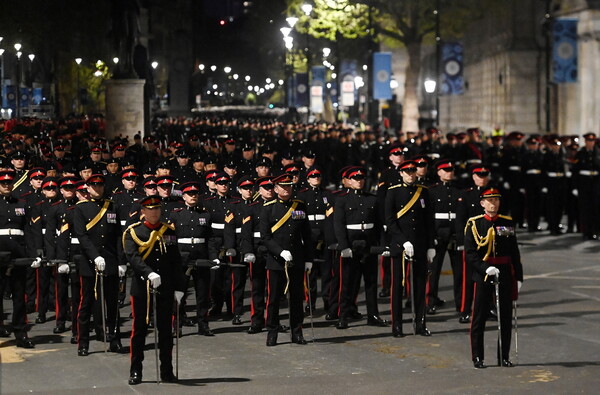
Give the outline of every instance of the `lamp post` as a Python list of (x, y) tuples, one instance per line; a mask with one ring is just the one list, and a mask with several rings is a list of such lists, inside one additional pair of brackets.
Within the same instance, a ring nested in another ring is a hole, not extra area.
[(289, 107), (290, 102), (289, 91), (289, 71), (290, 69), (288, 59), (288, 52), (291, 52), (293, 45), (293, 39), (290, 35), (292, 28), (290, 27), (282, 27), (280, 30), (283, 36), (284, 45), (286, 49), (284, 55), (284, 85), (283, 83), (284, 91), (285, 102), (284, 104), (286, 108)]
[(438, 107), (439, 103), (437, 99), (437, 84), (436, 80), (430, 79), (431, 78), (426, 78), (424, 82), (424, 87), (427, 94), (431, 94), (436, 93), (436, 101), (435, 114), (434, 118), (436, 121), (436, 125), (437, 127), (438, 115)]
[(21, 63), (20, 61), (22, 54), (21, 50), (22, 46), (20, 43), (15, 43), (14, 47), (16, 51), (17, 61), (16, 70), (17, 68), (16, 79), (16, 114), (16, 118), (19, 119), (20, 117), (20, 99), (21, 99), (20, 95), (21, 73)]
[(81, 109), (80, 108), (81, 104), (80, 93), (80, 65), (82, 61), (82, 58), (75, 58), (75, 61), (77, 65), (77, 83), (76, 102), (76, 106), (75, 111), (77, 114), (81, 113)]
[[(436, 59), (436, 63), (435, 67), (436, 73), (436, 79), (440, 79), (440, 69), (441, 47), (440, 24), (440, 0), (436, 0), (436, 9), (434, 10), (435, 20)], [(439, 128), (439, 87), (435, 92), (435, 126)]]
[[(310, 76), (311, 70), (311, 63), (309, 43), (310, 33), (309, 35), (310, 19), (310, 15), (313, 9), (313, 5), (307, 2), (302, 5), (301, 8), (307, 18), (305, 26), (306, 32), (306, 43), (305, 52), (307, 67), (307, 77), (309, 88), (309, 92), (310, 92), (311, 80)], [(309, 102), (307, 107), (307, 111), (306, 122), (307, 124), (309, 122), (311, 110), (310, 109), (310, 94), (309, 95)]]

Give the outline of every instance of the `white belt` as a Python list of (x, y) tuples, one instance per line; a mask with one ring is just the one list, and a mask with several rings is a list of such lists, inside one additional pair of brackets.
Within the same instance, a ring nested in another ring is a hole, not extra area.
[(526, 174), (538, 175), (542, 173), (543, 172), (539, 169), (530, 169), (526, 171)]
[(211, 228), (216, 229), (223, 229), (225, 228), (225, 224), (221, 223), (212, 223), (211, 226)]
[(321, 214), (317, 214), (315, 215), (308, 215), (309, 222), (310, 221), (314, 221), (325, 220), (326, 218), (326, 216)]
[(435, 213), (435, 219), (440, 219), (449, 220), (456, 219), (456, 214), (452, 212), (448, 212), (450, 213)]
[(471, 164), (480, 164), (483, 162), (479, 159), (470, 159), (466, 161), (466, 163)]
[(547, 176), (553, 178), (560, 177), (564, 177), (565, 174), (560, 172), (547, 172)]
[(374, 228), (374, 224), (372, 223), (367, 223), (365, 224), (352, 224), (346, 225), (346, 228), (350, 230), (365, 230)]
[(121, 220), (120, 222), (121, 226), (125, 226), (126, 224), (126, 220)]
[(592, 170), (580, 170), (579, 173), (580, 175), (589, 176), (595, 176), (599, 174), (598, 171)]
[(79, 242), (78, 238), (71, 238), (71, 244), (77, 244), (78, 246)]
[(241, 233), (242, 229), (243, 228), (236, 228), (235, 231), (235, 233)]
[(521, 171), (521, 167), (519, 166), (509, 166), (508, 169), (512, 171)]
[(260, 232), (254, 232), (253, 234), (254, 238), (260, 238), (261, 236)]
[(179, 244), (189, 244), (193, 245), (196, 244), (200, 244), (205, 243), (205, 239), (203, 238), (180, 238), (177, 240)]
[(13, 229), (10, 228), (6, 229), (0, 229), (0, 236), (23, 236), (25, 235), (23, 230), (17, 229)]

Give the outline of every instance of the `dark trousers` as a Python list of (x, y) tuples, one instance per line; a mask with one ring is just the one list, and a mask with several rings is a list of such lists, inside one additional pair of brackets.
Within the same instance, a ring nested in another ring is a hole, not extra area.
[[(231, 293), (230, 286), (231, 278), (229, 274), (229, 268), (221, 267), (215, 270), (211, 270), (211, 277), (210, 294), (212, 305), (212, 309), (216, 312), (221, 313), (224, 303), (226, 304), (228, 313), (232, 313), (231, 300)], [(230, 256), (223, 259), (230, 259)]]
[(474, 282), (472, 278), (472, 267), (468, 264), (466, 260), (465, 251), (461, 251), (459, 256), (461, 259), (461, 295), (460, 312), (464, 315), (471, 315), (472, 306), (473, 300), (473, 294)]
[(50, 289), (51, 279), (54, 275), (54, 268), (52, 267), (43, 266), (37, 269), (37, 289), (36, 291), (38, 300), (37, 305), (37, 309), (40, 315), (46, 314), (49, 308), (50, 298)]
[(37, 283), (38, 285), (37, 269), (32, 268), (30, 267), (26, 267), (26, 286), (25, 284), (26, 300), (27, 306), (29, 310), (37, 311), (38, 308), (37, 303)]
[(359, 288), (361, 275), (363, 277), (365, 286), (365, 292), (367, 311), (368, 316), (378, 315), (377, 296), (377, 265), (376, 256), (355, 251), (353, 258), (343, 258), (340, 270), (341, 283), (340, 312), (340, 317), (348, 317), (351, 311), (355, 310), (356, 293)]
[[(158, 331), (158, 339), (160, 366), (160, 370), (161, 374), (165, 374), (172, 373), (173, 369), (172, 364), (172, 357), (173, 341), (171, 329), (171, 324), (173, 313), (173, 307), (174, 293), (166, 291), (162, 293), (159, 287), (159, 292), (157, 296), (157, 317), (154, 317)], [(133, 316), (132, 329), (130, 340), (130, 373), (136, 372), (141, 373), (144, 354), (145, 341), (148, 329), (148, 325), (146, 320), (148, 311), (148, 303), (146, 295), (141, 296), (131, 296), (132, 316)], [(152, 302), (150, 302), (150, 316), (152, 313)]]
[(341, 285), (340, 268), (342, 264), (342, 259), (339, 255), (339, 251), (331, 250), (327, 252), (332, 258), (331, 275), (331, 279), (329, 293), (329, 314), (335, 316), (339, 316), (339, 306)]
[(536, 231), (539, 225), (542, 211), (542, 204), (541, 183), (538, 181), (531, 181), (531, 178), (529, 178), (525, 180), (527, 181), (525, 204), (528, 227), (528, 231), (532, 232)]
[(61, 324), (64, 325), (67, 319), (69, 306), (69, 282), (70, 274), (59, 274), (58, 272), (56, 276), (55, 287), (56, 318), (56, 323), (57, 325)]
[(76, 271), (72, 271), (69, 275), (70, 279), (71, 291), (71, 318), (72, 326), (71, 328), (73, 336), (78, 336), (78, 321), (79, 309), (81, 298), (81, 286), (80, 277)]
[[(410, 292), (407, 292), (409, 299), (411, 294), (410, 287), (413, 287), (414, 295), (414, 300), (410, 300), (414, 307), (416, 328), (418, 330), (426, 326), (425, 307), (426, 286), (427, 280), (427, 268), (425, 260), (425, 256), (420, 256), (411, 263), (407, 260), (402, 265), (402, 256), (392, 258), (392, 272), (391, 295), (390, 295), (392, 315), (392, 326), (400, 329), (402, 321), (402, 297), (403, 289), (402, 284), (404, 278), (402, 274), (406, 272), (406, 277), (404, 281), (404, 287)], [(413, 270), (413, 278), (414, 284), (410, 284), (410, 271)]]
[[(200, 268), (195, 268), (190, 272), (190, 276), (186, 276), (186, 285), (189, 281), (190, 277), (192, 278), (195, 293), (197, 320), (199, 322), (208, 322), (208, 311), (210, 307), (210, 292), (211, 270), (207, 267), (198, 267)], [(180, 309), (180, 316), (185, 316), (185, 307), (186, 303), (184, 302), (186, 298), (184, 297), (179, 307)]]
[[(332, 278), (332, 254), (327, 250), (322, 253), (319, 250), (319, 255), (323, 257), (317, 260), (316, 258), (313, 262), (313, 267), (309, 275), (310, 291), (310, 299), (314, 310), (318, 296), (317, 284), (319, 276), (321, 277), (321, 294), (323, 301), (325, 310), (327, 311), (329, 307), (329, 297)], [(309, 303), (308, 293), (306, 293), (305, 302)], [(308, 286), (308, 281), (306, 285)]]
[(247, 267), (235, 267), (230, 269), (231, 283), (231, 302), (232, 310), (233, 314), (238, 315), (242, 315), (243, 313), (244, 291), (246, 283), (248, 270)]
[[(90, 318), (92, 313), (94, 314), (94, 324), (96, 328), (96, 334), (104, 335), (101, 303), (103, 290), (105, 293), (106, 317), (106, 324), (108, 328), (108, 333), (107, 340), (112, 340), (117, 334), (118, 290), (119, 280), (117, 276), (104, 276), (104, 291), (100, 285), (99, 277), (96, 285), (96, 277), (85, 277), (80, 277), (81, 289), (81, 296), (78, 315), (78, 342), (79, 348), (88, 347), (89, 343)], [(97, 300), (96, 299), (94, 289), (96, 286)]]
[(265, 298), (266, 276), (265, 258), (259, 254), (257, 254), (257, 258), (255, 262), (250, 264), (249, 271), (251, 286), (251, 325), (261, 327), (265, 326)]
[[(267, 286), (268, 292), (266, 308), (266, 327), (270, 332), (276, 331), (280, 324), (280, 301), (283, 296), (287, 280), (286, 275), (284, 270), (273, 270), (267, 269)], [(289, 300), (290, 326), (293, 334), (301, 330), (304, 316), (303, 309), (303, 281), (304, 267), (303, 262), (288, 269), (289, 280)]]
[(546, 194), (546, 217), (549, 230), (553, 233), (558, 233), (560, 230), (560, 225), (563, 214), (564, 213), (567, 199), (567, 188), (566, 181), (561, 178), (552, 178), (548, 180), (548, 193)]
[[(484, 359), (484, 335), (486, 322), (488, 314), (490, 301), (495, 293), (494, 285), (488, 282), (478, 281), (475, 284), (475, 292), (473, 308), (473, 315), (471, 325), (471, 345), (472, 359), (479, 358)], [(499, 317), (501, 321), (502, 355), (502, 359), (509, 359), (512, 325), (512, 280), (509, 265), (499, 265), (500, 273), (500, 285), (499, 289), (500, 299), (500, 308)]]
[(391, 287), (391, 257), (387, 257), (381, 256), (380, 258), (381, 272), (381, 285), (382, 289), (388, 289), (388, 291)]
[(26, 324), (27, 320), (26, 309), (26, 283), (28, 271), (27, 272), (28, 267), (12, 267), (9, 280), (12, 291), (13, 310), (12, 315), (12, 324), (15, 337), (18, 339), (26, 337)]
[(390, 292), (390, 299), (391, 319), (392, 327), (394, 331), (402, 332), (402, 305), (403, 291), (407, 283), (404, 279), (405, 268), (403, 266), (401, 258), (390, 258), (391, 269), (390, 284), (391, 285)]
[(427, 305), (434, 305), (439, 299), (439, 281), (446, 252), (448, 253), (453, 274), (453, 288), (456, 311), (460, 311), (461, 277), (462, 268), (460, 266), (461, 262), (459, 260), (457, 255), (454, 250), (454, 243), (450, 243), (450, 240), (442, 240), (440, 239), (435, 249), (436, 250), (436, 254), (430, 267), (431, 271), (428, 282), (427, 301)]

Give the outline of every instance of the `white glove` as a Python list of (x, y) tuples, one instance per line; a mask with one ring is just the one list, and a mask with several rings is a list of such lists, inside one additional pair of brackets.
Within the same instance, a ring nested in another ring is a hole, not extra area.
[(341, 250), (341, 252), (340, 254), (342, 258), (351, 258), (353, 257), (353, 253), (352, 249), (348, 248)]
[(283, 250), (280, 254), (281, 257), (287, 262), (289, 262), (293, 260), (293, 258), (291, 252), (287, 250)]
[(457, 251), (464, 251), (464, 245), (460, 245), (458, 246), (457, 247)]
[(491, 266), (486, 269), (486, 274), (490, 276), (495, 276), (497, 277), (500, 273), (499, 268), (498, 270), (495, 266)]
[(151, 285), (153, 289), (157, 289), (161, 284), (161, 276), (154, 272), (152, 272), (148, 275), (148, 279), (151, 283)]
[(34, 261), (31, 264), (31, 268), (35, 268), (34, 269), (41, 267), (41, 263), (42, 259), (40, 257), (36, 257)]
[(103, 257), (99, 256), (94, 259), (94, 262), (97, 270), (101, 272), (102, 272), (105, 270), (106, 264), (105, 260)]
[(414, 248), (411, 242), (409, 241), (408, 241), (403, 244), (403, 246), (404, 250), (407, 257), (409, 257), (409, 258), (414, 256)]
[(309, 273), (312, 269), (312, 265), (313, 266), (312, 262), (305, 262), (304, 268), (306, 272), (307, 270)]
[(520, 292), (520, 288), (521, 290), (522, 284), (523, 282), (521, 281), (517, 281), (517, 290), (519, 294)]
[(228, 257), (235, 257), (237, 254), (236, 250), (232, 248), (228, 248), (230, 249), (227, 249), (225, 255)]
[(510, 184), (508, 182), (504, 182), (503, 186), (505, 190), (510, 190)]
[(211, 267), (211, 270), (216, 270), (220, 268), (220, 261), (219, 259), (215, 259), (211, 262), (213, 262), (214, 266)]
[(519, 191), (521, 194), (526, 194), (526, 190), (524, 188), (520, 188)]
[(119, 265), (118, 268), (118, 276), (121, 277), (125, 277), (127, 269), (127, 266), (125, 265)]
[(381, 256), (384, 257), (389, 257), (391, 256), (391, 252), (389, 250), (385, 250), (387, 251), (382, 252)]
[(254, 263), (256, 260), (256, 258), (254, 254), (252, 253), (245, 253), (243, 261), (246, 263)]
[(60, 264), (58, 267), (57, 272), (60, 274), (67, 274), (70, 272), (70, 268), (68, 264)]
[(541, 193), (545, 194), (548, 193), (548, 189), (547, 187), (543, 187), (541, 190)]
[(180, 304), (182, 299), (184, 295), (184, 293), (180, 291), (174, 291), (174, 296), (176, 300), (178, 305)]
[(436, 254), (435, 249), (431, 248), (429, 249), (427, 249), (427, 260), (430, 262), (432, 262), (435, 257)]
[(578, 191), (577, 189), (573, 189), (572, 191), (572, 195), (576, 197), (578, 197)]

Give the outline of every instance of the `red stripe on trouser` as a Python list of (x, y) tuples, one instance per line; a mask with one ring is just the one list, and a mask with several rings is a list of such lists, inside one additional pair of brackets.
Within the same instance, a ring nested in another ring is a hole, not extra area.
[(235, 314), (235, 291), (234, 293), (235, 285), (235, 279), (234, 270), (232, 270), (231, 273), (231, 308), (233, 313)]
[[(431, 287), (430, 282), (431, 280), (431, 276), (429, 276), (426, 285), (426, 306), (430, 305), (429, 304), (429, 300), (430, 298), (429, 296)], [(414, 280), (414, 277), (413, 278)]]
[(251, 295), (250, 301), (251, 313), (251, 317), (253, 317), (255, 313), (254, 299), (253, 296), (254, 293), (253, 288), (253, 262), (250, 262), (249, 266), (250, 268), (250, 285), (251, 291), (250, 295)]
[(269, 317), (268, 313), (269, 311), (271, 292), (270, 285), (270, 270), (267, 270), (267, 300), (265, 312), (265, 322), (268, 322), (268, 317)]
[(343, 274), (342, 270), (343, 266), (342, 263), (343, 259), (340, 255), (339, 262), (339, 280), (338, 299), (338, 318), (341, 314), (341, 306), (342, 288), (343, 280), (342, 282)]
[(391, 276), (390, 297), (390, 304), (391, 318), (392, 327), (394, 327), (394, 306), (393, 302), (394, 298), (394, 293), (395, 285), (394, 287), (395, 282), (394, 275), (394, 266), (393, 258), (390, 258), (391, 272)]
[(36, 299), (35, 310), (39, 312), (40, 293), (40, 284), (39, 273), (39, 269), (35, 269), (36, 271)]
[(79, 347), (81, 334), (79, 320), (79, 315), (83, 301), (83, 285), (84, 285), (82, 276), (80, 276), (80, 302), (78, 310), (77, 330), (77, 337), (78, 345)]
[(55, 316), (57, 321), (60, 314), (59, 300), (58, 283), (58, 274), (54, 273), (55, 275), (54, 285), (55, 291)]
[(467, 281), (466, 275), (467, 277), (467, 272), (466, 253), (464, 250), (462, 253), (462, 266), (463, 270), (462, 277), (462, 285), (461, 306), (461, 312), (465, 313), (466, 309), (466, 297), (467, 285), (466, 281)]
[(384, 282), (384, 275), (385, 277), (384, 269), (383, 264), (384, 266), (384, 257), (382, 256), (379, 257), (380, 269), (381, 285), (383, 288)]
[(131, 361), (133, 352), (132, 348), (133, 349), (132, 345), (135, 332), (135, 326), (136, 320), (134, 304), (134, 297), (130, 296), (131, 301), (132, 319), (132, 329), (130, 337), (130, 363)]
[[(407, 298), (410, 299), (410, 296), (411, 288), (413, 285), (410, 281), (410, 270), (412, 270), (412, 264), (409, 262), (407, 262), (406, 265), (406, 270), (405, 277), (403, 278), (407, 279), (405, 282), (406, 286), (405, 289), (406, 287)], [(412, 299), (411, 302), (412, 304)]]
[(308, 289), (307, 283), (307, 279), (308, 273), (306, 270), (304, 273), (303, 283), (304, 295), (305, 302), (308, 303), (309, 301), (309, 295), (310, 289)]

